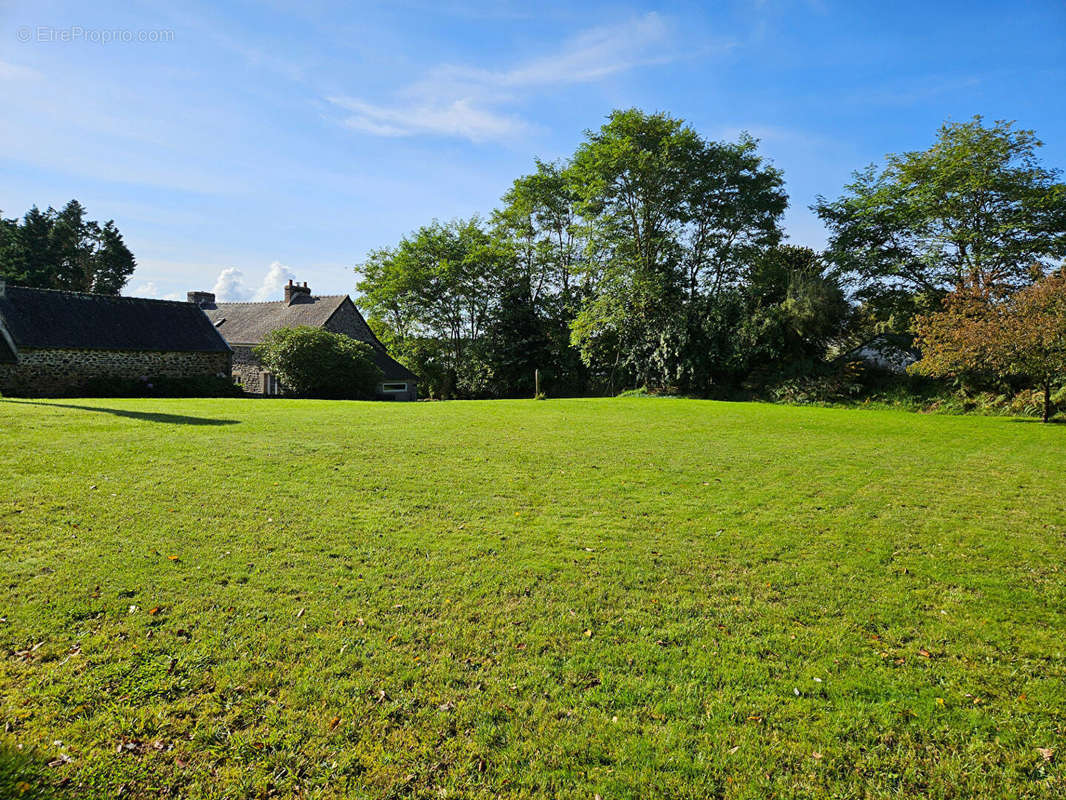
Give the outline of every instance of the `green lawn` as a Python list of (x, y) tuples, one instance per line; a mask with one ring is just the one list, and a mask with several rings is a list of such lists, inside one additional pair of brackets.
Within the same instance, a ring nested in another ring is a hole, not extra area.
[(653, 399), (403, 404), (234, 400), (0, 401), (0, 797), (312, 797), (762, 798), (767, 797), (1066, 797), (1066, 427), (1002, 419)]

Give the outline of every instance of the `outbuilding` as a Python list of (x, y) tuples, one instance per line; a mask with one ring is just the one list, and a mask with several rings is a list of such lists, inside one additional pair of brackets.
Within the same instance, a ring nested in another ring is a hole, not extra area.
[(71, 396), (84, 392), (94, 379), (193, 378), (212, 376), (230, 378), (232, 350), (201, 309), (193, 303), (8, 286), (0, 279), (0, 393), (19, 396)]

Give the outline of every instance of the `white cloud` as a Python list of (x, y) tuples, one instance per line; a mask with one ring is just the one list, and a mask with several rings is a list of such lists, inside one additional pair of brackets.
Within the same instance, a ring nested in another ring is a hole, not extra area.
[(380, 136), (404, 136), (431, 134), (461, 137), (476, 142), (507, 139), (526, 131), (529, 126), (516, 116), (498, 110), (498, 106), (513, 102), (530, 92), (555, 86), (595, 82), (636, 67), (674, 60), (679, 48), (669, 48), (672, 37), (670, 27), (662, 17), (653, 12), (619, 24), (592, 28), (577, 35), (558, 50), (509, 69), (497, 71), (442, 64), (402, 91), (396, 103), (374, 104), (359, 98), (336, 96), (325, 98), (332, 104), (350, 113), (342, 122), (349, 128)]
[(144, 298), (171, 300), (181, 300), (185, 298), (175, 292), (167, 293), (163, 292), (154, 281), (148, 281), (131, 289), (126, 296)]
[(218, 300), (226, 302), (261, 302), (281, 299), (284, 287), (288, 280), (295, 279), (295, 272), (276, 260), (271, 265), (257, 288), (253, 289), (246, 283), (244, 273), (236, 268), (226, 268), (221, 271), (212, 290)]
[(234, 302), (239, 301), (246, 301), (250, 299), (252, 293), (245, 287), (243, 272), (236, 268), (224, 268), (220, 273), (212, 290), (217, 300)]
[(253, 296), (253, 300), (257, 302), (280, 299), (283, 294), (283, 288), (289, 279), (295, 279), (295, 274), (286, 266), (277, 261), (271, 264), (267, 274)]
[(527, 126), (520, 119), (473, 107), (471, 99), (459, 99), (446, 106), (435, 104), (418, 104), (405, 107), (384, 107), (346, 98), (329, 98), (332, 103), (353, 113), (343, 121), (346, 127), (379, 136), (394, 137), (421, 134), (438, 134), (461, 137), (477, 142), (493, 139), (504, 139), (523, 132)]
[(0, 80), (10, 81), (35, 79), (41, 77), (41, 74), (34, 69), (13, 63), (0, 61)]

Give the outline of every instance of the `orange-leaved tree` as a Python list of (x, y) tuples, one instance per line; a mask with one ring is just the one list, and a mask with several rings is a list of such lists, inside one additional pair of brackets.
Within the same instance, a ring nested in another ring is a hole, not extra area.
[(1051, 392), (1056, 381), (1066, 378), (1066, 268), (1057, 271), (1006, 298), (977, 289), (958, 290), (945, 299), (942, 311), (916, 319), (917, 342), (924, 356), (912, 368), (915, 372), (933, 376), (953, 376), (966, 373), (982, 372), (1000, 376), (1025, 376), (1043, 391), (1043, 421), (1051, 418)]

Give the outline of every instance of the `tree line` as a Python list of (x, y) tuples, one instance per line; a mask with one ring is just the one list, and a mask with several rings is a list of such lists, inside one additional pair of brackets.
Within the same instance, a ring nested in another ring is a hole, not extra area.
[[(786, 243), (780, 222), (788, 204), (783, 174), (759, 152), (758, 141), (744, 134), (734, 143), (707, 140), (678, 118), (631, 109), (614, 111), (599, 130), (589, 131), (570, 159), (536, 163), (532, 173), (517, 178), (490, 216), (427, 224), (392, 246), (374, 251), (357, 267), (359, 298), (373, 328), (396, 356), (422, 377), (424, 392), (437, 397), (530, 396), (537, 369), (547, 390), (556, 395), (611, 393), (636, 388), (709, 396), (759, 396), (791, 380), (829, 375), (840, 368), (839, 356), (876, 333), (919, 335), (923, 316), (943, 313), (945, 299), (960, 291), (980, 292), (991, 308), (1059, 267), (1066, 252), (1066, 193), (1057, 172), (1039, 164), (1035, 134), (1003, 121), (988, 127), (981, 118), (942, 126), (930, 150), (889, 156), (884, 166), (860, 170), (838, 199), (818, 198), (812, 207), (831, 231), (824, 253)], [(989, 364), (970, 364), (968, 375), (978, 375)], [(926, 363), (928, 374), (946, 374)]]
[(112, 219), (102, 224), (87, 218), (85, 208), (76, 200), (72, 200), (59, 210), (50, 207), (42, 212), (35, 205), (20, 219), (0, 218), (0, 278), (13, 284), (35, 288), (56, 289), (118, 295), (136, 268), (136, 261)]

